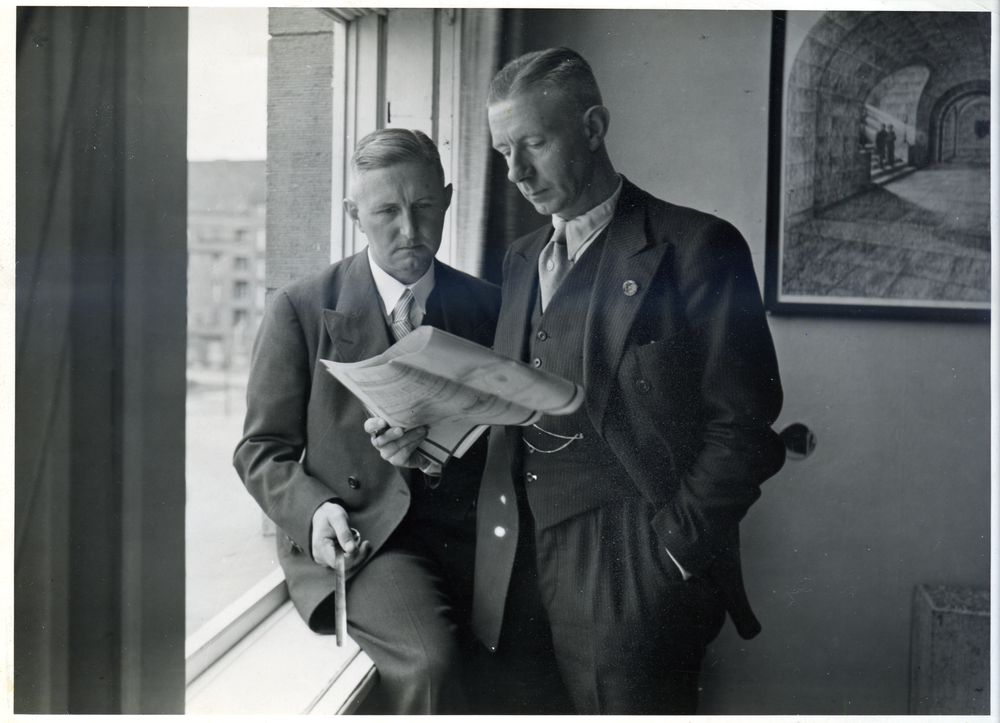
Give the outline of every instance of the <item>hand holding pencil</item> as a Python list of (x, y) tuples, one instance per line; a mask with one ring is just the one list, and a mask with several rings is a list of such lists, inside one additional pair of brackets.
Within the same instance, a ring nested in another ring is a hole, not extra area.
[(342, 646), (346, 635), (346, 573), (351, 568), (367, 559), (370, 552), (370, 542), (360, 540), (360, 534), (349, 525), (347, 513), (341, 505), (331, 502), (325, 502), (315, 511), (312, 521), (312, 556), (317, 563), (332, 568), (335, 576), (335, 627), (338, 646)]

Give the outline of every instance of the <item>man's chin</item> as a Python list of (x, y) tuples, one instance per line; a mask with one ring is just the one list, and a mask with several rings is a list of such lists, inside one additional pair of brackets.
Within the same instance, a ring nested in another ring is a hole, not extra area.
[(555, 205), (551, 202), (539, 201), (535, 201), (529, 198), (529, 201), (537, 212), (542, 215), (549, 216), (553, 215), (556, 211), (554, 209)]

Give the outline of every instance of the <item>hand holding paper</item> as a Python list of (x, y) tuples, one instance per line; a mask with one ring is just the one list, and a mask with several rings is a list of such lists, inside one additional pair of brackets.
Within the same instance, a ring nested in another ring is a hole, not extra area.
[(328, 370), (364, 404), (374, 416), (383, 419), (390, 426), (412, 431), (417, 427), (428, 427), (427, 435), (418, 446), (419, 451), (443, 466), (451, 456), (460, 457), (489, 425), (529, 425), (545, 414), (569, 414), (583, 403), (584, 393), (579, 385), (498, 354), (487, 348), (433, 327), (424, 326), (415, 330), (380, 355), (361, 362), (339, 363), (323, 360)]

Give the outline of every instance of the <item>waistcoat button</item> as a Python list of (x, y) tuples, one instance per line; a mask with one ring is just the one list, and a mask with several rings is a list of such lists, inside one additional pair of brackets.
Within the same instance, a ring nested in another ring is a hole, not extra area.
[(649, 392), (651, 390), (651, 386), (649, 382), (645, 379), (641, 379), (637, 381), (636, 385), (639, 391), (645, 393)]
[(543, 330), (539, 330), (537, 333), (537, 337), (538, 339), (543, 341), (547, 339), (548, 337), (547, 333)]
[(360, 485), (359, 481), (353, 476), (349, 476), (347, 481), (350, 488), (353, 489), (359, 489)]
[(541, 367), (542, 363), (542, 362), (540, 358), (535, 358), (532, 363), (535, 368)]

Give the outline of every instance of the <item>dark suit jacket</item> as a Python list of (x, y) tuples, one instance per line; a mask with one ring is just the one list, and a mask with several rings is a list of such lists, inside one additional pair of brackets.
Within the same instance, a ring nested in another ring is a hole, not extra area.
[[(407, 513), (410, 503), (409, 470), (401, 470), (382, 460), (362, 426), (368, 415), (362, 404), (325, 369), (320, 359), (349, 363), (377, 356), (391, 345), (391, 336), (371, 272), (366, 250), (277, 291), (270, 301), (255, 342), (248, 386), (248, 408), (243, 437), (235, 452), (234, 464), (249, 491), (282, 532), (277, 545), (292, 599), (307, 623), (316, 607), (334, 591), (332, 571), (312, 561), (310, 533), (312, 515), (323, 502), (334, 499), (346, 508), (351, 523), (377, 552)], [(498, 287), (435, 262), (435, 286), (427, 306), (440, 303), (445, 330), (489, 347), (492, 342), (500, 300)], [(474, 503), (474, 486), (463, 501), (467, 507)], [(450, 469), (446, 469), (440, 487), (447, 489)], [(460, 517), (464, 510), (451, 511)]]
[[(785, 448), (771, 426), (780, 411), (782, 396), (776, 359), (748, 247), (735, 227), (713, 216), (660, 201), (625, 180), (616, 210), (603, 241), (586, 252), (601, 255), (595, 284), (587, 307), (579, 310), (586, 331), (583, 354), (586, 409), (591, 422), (628, 473), (638, 493), (658, 510), (652, 524), (659, 540), (689, 573), (715, 583), (741, 635), (751, 637), (761, 629), (748, 604), (740, 573), (738, 523), (760, 494), (758, 485), (781, 469)], [(487, 646), (496, 646), (515, 552), (518, 525), (516, 505), (502, 503), (500, 498), (514, 499), (510, 465), (520, 443), (517, 429), (493, 429), (479, 501), (474, 622), (477, 634)], [(537, 260), (553, 229), (549, 225), (514, 242), (504, 261), (503, 299), (494, 350), (516, 359), (524, 359), (531, 313), (537, 291)]]

